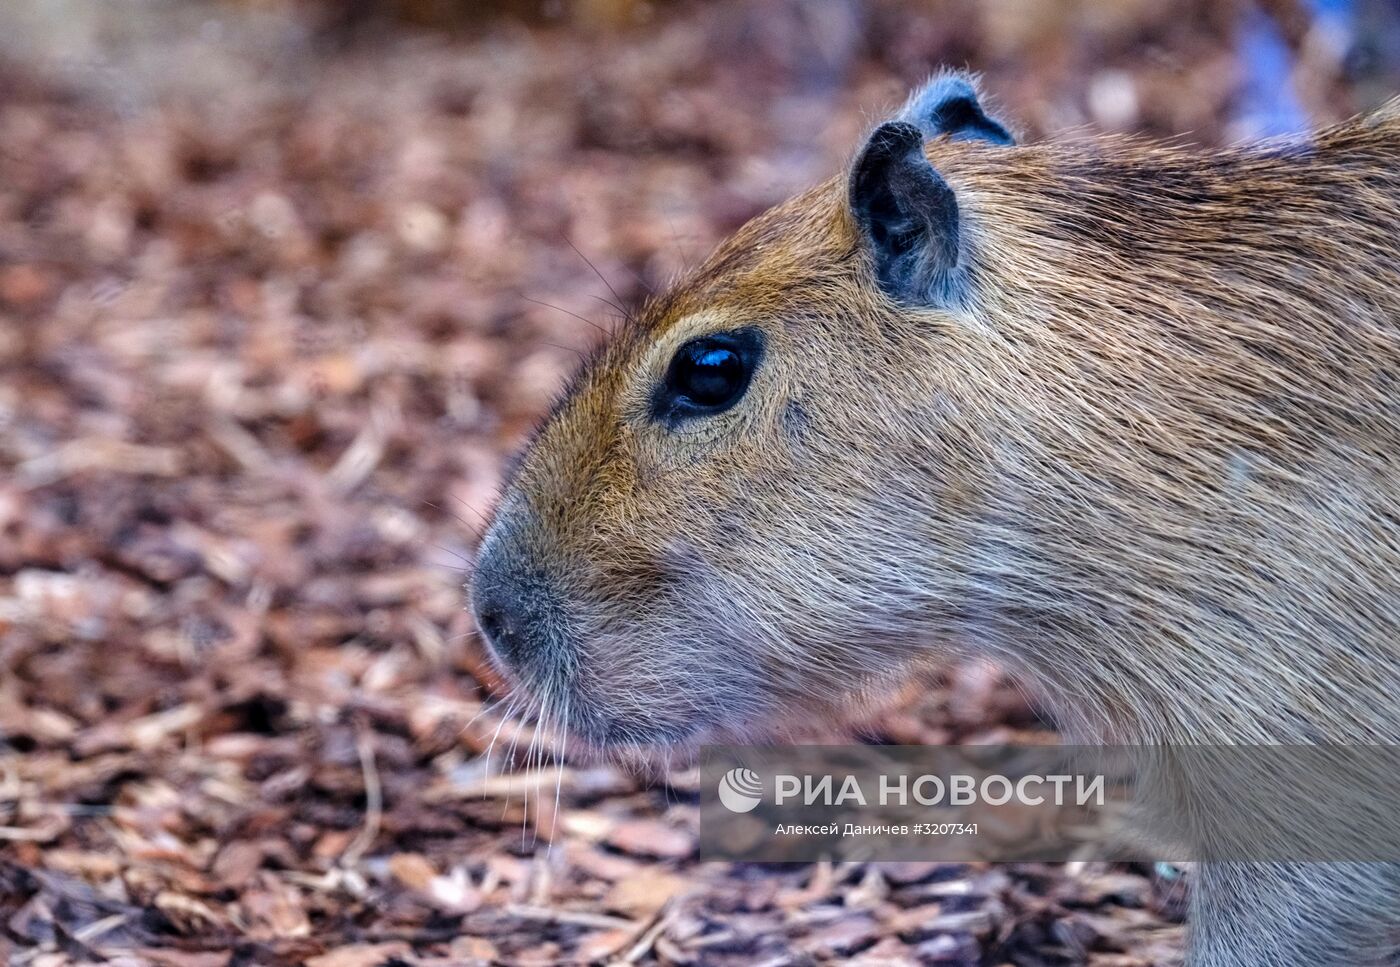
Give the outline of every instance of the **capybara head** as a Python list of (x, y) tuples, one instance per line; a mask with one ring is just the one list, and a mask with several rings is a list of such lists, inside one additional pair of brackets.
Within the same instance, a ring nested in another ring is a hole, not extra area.
[[(971, 286), (977, 223), (925, 155), (931, 139), (963, 152), (999, 151), (1012, 140), (1005, 128), (985, 114), (968, 79), (943, 75), (914, 96), (899, 117), (875, 129), (848, 173), (752, 220), (688, 279), (644, 308), (579, 375), (522, 457), (481, 549), (471, 591), (479, 627), (508, 675), (549, 707), (549, 715), (596, 745), (650, 744), (778, 726), (798, 706), (806, 717), (834, 711), (853, 694), (897, 670), (955, 599), (940, 592), (937, 571), (906, 579), (911, 542), (948, 550), (949, 580), (956, 579), (957, 508), (977, 474), (978, 444), (940, 374), (959, 366), (955, 346), (938, 346)], [(930, 506), (946, 508), (947, 528), (930, 523)], [(936, 454), (924, 446), (931, 425), (944, 441)]]
[[(1395, 473), (1366, 462), (1392, 459), (1393, 327), (1400, 302), (1394, 246), (1400, 215), (1400, 110), (1396, 107), (1301, 138), (1204, 152), (1110, 136), (1015, 147), (964, 77), (941, 76), (870, 134), (847, 173), (751, 221), (690, 277), (643, 310), (583, 372), (525, 454), (482, 547), (473, 589), (477, 618), (495, 654), (519, 685), (580, 734), (603, 746), (678, 741), (697, 735), (736, 738), (824, 721), (919, 661), (966, 651), (994, 658), (1036, 690), (1067, 732), (1148, 741), (1199, 735), (1345, 734), (1353, 713), (1314, 672), (1347, 661), (1360, 629), (1339, 630), (1334, 616), (1367, 600), (1367, 614), (1392, 614), (1393, 540), (1350, 557), (1331, 532), (1376, 534)], [(1378, 687), (1379, 677), (1347, 675), (1353, 690)], [(1376, 625), (1365, 639), (1387, 648), (1395, 637)]]

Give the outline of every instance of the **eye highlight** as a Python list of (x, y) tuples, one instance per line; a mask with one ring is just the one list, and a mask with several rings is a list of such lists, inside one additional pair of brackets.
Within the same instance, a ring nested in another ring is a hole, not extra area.
[(672, 426), (688, 418), (720, 413), (734, 406), (744, 395), (763, 354), (763, 338), (759, 329), (748, 328), (729, 332), (709, 335), (686, 342), (675, 354), (662, 381), (653, 395), (653, 413), (658, 420)]

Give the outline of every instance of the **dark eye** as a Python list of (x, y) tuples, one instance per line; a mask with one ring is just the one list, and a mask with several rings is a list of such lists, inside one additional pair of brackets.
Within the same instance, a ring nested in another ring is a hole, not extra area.
[(672, 359), (663, 382), (654, 396), (654, 410), (658, 418), (673, 424), (687, 417), (716, 414), (730, 408), (742, 398), (761, 357), (763, 345), (761, 333), (755, 329), (745, 329), (698, 338), (683, 345)]

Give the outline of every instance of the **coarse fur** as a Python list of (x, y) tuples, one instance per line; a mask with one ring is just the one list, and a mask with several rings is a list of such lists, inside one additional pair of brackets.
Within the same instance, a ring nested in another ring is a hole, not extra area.
[[(1400, 743), (1400, 111), (1394, 107), (1305, 138), (1204, 152), (1115, 137), (1011, 147), (947, 136), (930, 138), (923, 155), (957, 199), (957, 288), (914, 303), (890, 296), (841, 177), (752, 220), (690, 277), (647, 306), (578, 377), (522, 459), (483, 549), (477, 595), (506, 583), (531, 589), (532, 634), (509, 664), (524, 688), (567, 697), (568, 727), (595, 744), (671, 743), (703, 735), (754, 736), (787, 722), (836, 714), (857, 694), (953, 654), (989, 656), (1016, 670), (1048, 703), (1073, 739), (1120, 743)], [(1393, 865), (1206, 864), (1194, 889), (1192, 962), (1196, 966), (1389, 963), (1400, 946), (1400, 876)], [(677, 349), (691, 338), (756, 326), (767, 347), (744, 399), (724, 413), (672, 427), (652, 419), (647, 401)]]

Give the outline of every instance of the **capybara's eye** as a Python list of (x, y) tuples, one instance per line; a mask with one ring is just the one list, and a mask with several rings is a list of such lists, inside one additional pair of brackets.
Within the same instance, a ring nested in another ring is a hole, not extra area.
[(731, 348), (706, 341), (685, 347), (673, 361), (669, 381), (673, 391), (693, 404), (707, 408), (723, 406), (734, 400), (742, 390), (747, 376), (745, 364), (737, 352)]
[(761, 358), (763, 345), (761, 333), (755, 328), (696, 338), (681, 347), (671, 361), (663, 383), (658, 387), (653, 399), (655, 415), (663, 421), (672, 424), (688, 417), (715, 414), (730, 408), (743, 397)]

